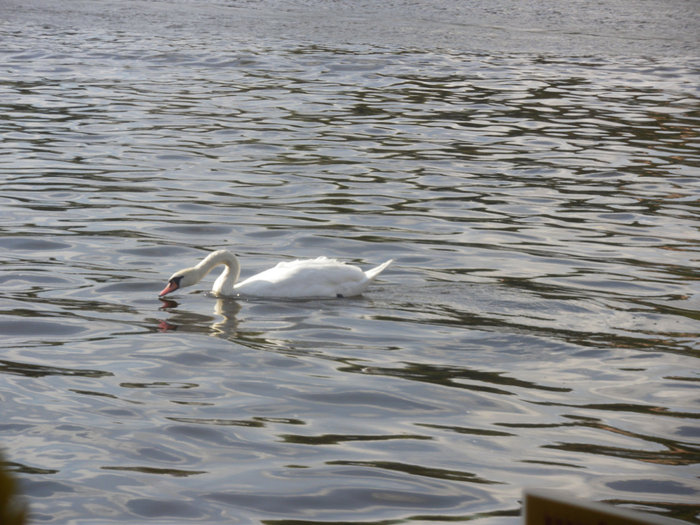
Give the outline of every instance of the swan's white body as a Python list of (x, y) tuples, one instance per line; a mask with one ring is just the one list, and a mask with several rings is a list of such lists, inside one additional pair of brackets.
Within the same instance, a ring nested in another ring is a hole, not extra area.
[(215, 294), (224, 296), (247, 295), (260, 297), (277, 298), (349, 297), (361, 294), (366, 288), (393, 260), (389, 260), (378, 266), (365, 272), (358, 267), (324, 257), (280, 263), (274, 267), (239, 282), (240, 265), (236, 256), (224, 249), (212, 253), (194, 267), (181, 270), (172, 275), (166, 287), (159, 295), (163, 296), (178, 289), (198, 283), (212, 270), (217, 266), (224, 265), (224, 270), (214, 283), (212, 290)]

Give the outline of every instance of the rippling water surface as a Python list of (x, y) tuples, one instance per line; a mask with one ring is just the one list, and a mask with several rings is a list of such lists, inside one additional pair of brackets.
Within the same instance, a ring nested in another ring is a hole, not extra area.
[[(641, 15), (623, 1), (598, 6), (577, 24), (566, 3), (518, 4), (531, 29), (517, 29), (504, 2), (478, 4), (474, 19), (462, 3), (341, 5), (312, 0), (287, 4), (136, 2), (6, 3), (7, 20), (1, 23), (0, 330), (0, 443), (30, 505), (32, 523), (387, 523), (473, 520), (517, 524), (522, 487), (547, 487), (691, 522), (700, 519), (698, 374), (700, 301), (698, 280), (700, 172), (698, 61), (693, 3), (669, 2)], [(368, 267), (393, 257), (394, 263), (361, 298), (291, 302), (216, 298), (206, 291), (214, 279), (162, 301), (156, 295), (170, 274), (221, 247), (235, 251), (242, 261), (244, 277), (287, 259), (327, 255)], [(682, 25), (676, 38), (667, 33), (671, 19)]]

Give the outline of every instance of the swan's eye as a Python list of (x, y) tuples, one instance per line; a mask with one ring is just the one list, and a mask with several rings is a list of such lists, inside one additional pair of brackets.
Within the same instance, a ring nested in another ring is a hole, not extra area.
[(173, 282), (179, 287), (180, 287), (180, 283), (183, 277), (182, 275), (174, 277), (168, 282)]

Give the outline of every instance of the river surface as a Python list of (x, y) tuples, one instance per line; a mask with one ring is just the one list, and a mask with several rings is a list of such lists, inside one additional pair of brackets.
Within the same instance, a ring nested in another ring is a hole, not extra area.
[[(492, 1), (381, 2), (282, 1), (1, 1), (0, 29), (0, 447), (20, 482), (34, 524), (201, 523), (418, 523), (464, 521), (511, 525), (519, 523), (523, 487), (557, 488), (581, 497), (696, 523), (700, 520), (700, 373), (700, 57), (697, 1), (526, 2)], [(209, 292), (214, 276), (163, 301), (157, 295), (172, 272), (194, 264), (215, 248), (237, 252), (246, 277), (282, 261), (326, 255), (368, 268), (393, 257), (395, 263), (359, 298), (296, 301), (219, 298)]]

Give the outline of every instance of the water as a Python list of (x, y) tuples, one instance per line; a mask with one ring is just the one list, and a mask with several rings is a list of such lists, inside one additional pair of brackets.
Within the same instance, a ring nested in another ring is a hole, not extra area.
[[(30, 505), (33, 523), (384, 523), (476, 520), (480, 523), (518, 524), (523, 487), (560, 488), (580, 496), (693, 522), (700, 520), (698, 389), (700, 294), (698, 283), (700, 164), (698, 129), (697, 5), (693, 2), (612, 2), (593, 7), (558, 3), (435, 3), (341, 4), (310, 0), (291, 3), (87, 2), (3, 2), (2, 40), (0, 241), (1, 267), (0, 443)], [(396, 261), (362, 298), (289, 302), (217, 298), (206, 292), (214, 279), (162, 301), (156, 297), (170, 274), (221, 247), (240, 255), (244, 277), (291, 258), (327, 255), (368, 267), (393, 257)]]

